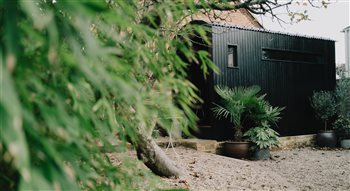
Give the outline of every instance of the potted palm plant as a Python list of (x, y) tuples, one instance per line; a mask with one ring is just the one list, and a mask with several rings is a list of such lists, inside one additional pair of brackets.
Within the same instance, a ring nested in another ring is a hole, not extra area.
[(337, 138), (335, 133), (333, 130), (329, 130), (328, 126), (328, 122), (330, 118), (334, 116), (336, 113), (336, 104), (335, 99), (332, 92), (328, 91), (320, 91), (318, 92), (314, 92), (311, 98), (311, 105), (317, 115), (315, 116), (324, 122), (324, 130), (321, 130), (317, 133), (316, 138), (316, 145), (320, 147), (331, 147), (331, 148), (335, 147), (337, 142)]
[(259, 95), (260, 87), (256, 86), (246, 87), (237, 87), (233, 88), (223, 87), (216, 86), (215, 89), (221, 100), (220, 104), (215, 104), (215, 108), (212, 108), (214, 115), (219, 119), (224, 118), (229, 120), (232, 124), (232, 126), (235, 131), (232, 141), (226, 141), (224, 145), (224, 151), (226, 155), (237, 158), (250, 158), (250, 151), (249, 153), (251, 142), (248, 140), (244, 140), (243, 131), (247, 122), (258, 126), (262, 124), (264, 120), (268, 123), (276, 123), (279, 118), (279, 113), (283, 108), (274, 108), (269, 105), (267, 101), (264, 101), (265, 95)]
[(255, 102), (259, 99), (258, 93), (261, 89), (257, 86), (247, 87), (238, 87), (232, 88), (216, 86), (215, 90), (221, 99), (220, 104), (214, 103), (215, 107), (212, 108), (215, 117), (219, 119), (225, 118), (229, 120), (232, 124), (235, 132), (232, 141), (226, 141), (224, 145), (224, 153), (230, 157), (239, 158), (249, 158), (249, 142), (243, 140), (243, 131), (242, 133), (244, 122), (246, 117), (249, 112), (247, 111), (251, 104)]

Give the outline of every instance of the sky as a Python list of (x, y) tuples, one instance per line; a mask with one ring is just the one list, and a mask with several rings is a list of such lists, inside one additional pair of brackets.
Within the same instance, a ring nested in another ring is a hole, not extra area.
[[(267, 30), (286, 32), (290, 33), (303, 35), (320, 37), (335, 40), (336, 42), (336, 63), (338, 64), (345, 63), (345, 40), (344, 33), (340, 32), (346, 27), (350, 25), (350, 0), (332, 0), (327, 8), (316, 8), (309, 5), (294, 5), (290, 6), (290, 10), (307, 10), (307, 14), (310, 20), (304, 21), (298, 23), (290, 24), (279, 23), (276, 19), (272, 20), (270, 16), (255, 16), (263, 25)], [(286, 10), (284, 7), (279, 10), (275, 10), (277, 14), (284, 13), (279, 15), (284, 21), (290, 21), (290, 17), (286, 14)]]

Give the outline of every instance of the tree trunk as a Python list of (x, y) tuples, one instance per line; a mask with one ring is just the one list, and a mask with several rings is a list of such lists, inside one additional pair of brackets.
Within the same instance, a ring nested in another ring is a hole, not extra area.
[(242, 141), (243, 136), (242, 127), (241, 126), (237, 126), (233, 128), (235, 129), (234, 137), (234, 141)]
[(138, 138), (137, 149), (137, 154), (138, 158), (144, 162), (147, 167), (151, 169), (154, 173), (160, 176), (171, 177), (179, 177), (182, 173), (182, 172), (164, 152), (155, 142), (152, 137), (147, 134), (143, 129), (144, 128), (140, 128), (137, 133)]

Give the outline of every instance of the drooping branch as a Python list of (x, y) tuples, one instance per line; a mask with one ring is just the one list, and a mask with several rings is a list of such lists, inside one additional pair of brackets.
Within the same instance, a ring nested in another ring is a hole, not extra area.
[(170, 177), (176, 177), (180, 176), (183, 172), (180, 168), (176, 167), (173, 161), (170, 159), (168, 157), (164, 152), (156, 143), (144, 130), (145, 127), (140, 126), (138, 129), (137, 134), (138, 138), (137, 151), (138, 158), (143, 161), (145, 165), (149, 168), (156, 174), (161, 176)]

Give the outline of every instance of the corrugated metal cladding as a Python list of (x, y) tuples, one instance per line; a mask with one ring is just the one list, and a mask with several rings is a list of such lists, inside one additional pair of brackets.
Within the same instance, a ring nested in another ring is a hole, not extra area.
[[(213, 78), (214, 84), (225, 85), (230, 87), (258, 85), (262, 88), (262, 92), (267, 93), (267, 98), (273, 106), (286, 106), (282, 119), (278, 125), (277, 131), (283, 136), (315, 133), (322, 125), (315, 118), (309, 103), (309, 99), (314, 90), (330, 90), (334, 88), (335, 82), (335, 46), (334, 41), (328, 40), (274, 33), (231, 27), (216, 25), (212, 25), (212, 56), (213, 60), (221, 70), (221, 74), (214, 74)], [(267, 60), (262, 60), (262, 48), (302, 52), (318, 55), (318, 63), (303, 63), (283, 61)], [(231, 68), (227, 67), (227, 53), (229, 44), (237, 46), (237, 56), (238, 68)], [(213, 128), (220, 132), (220, 124), (213, 119)]]

